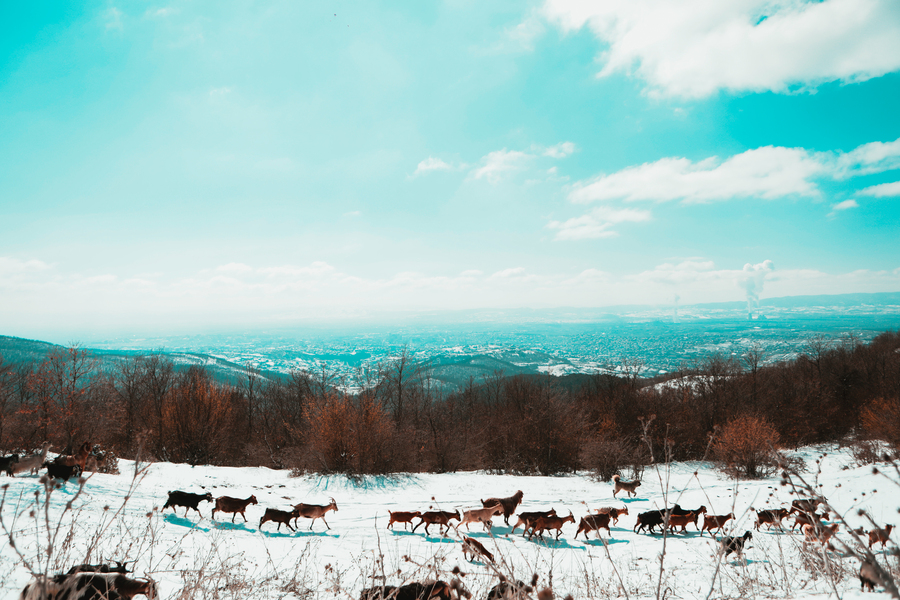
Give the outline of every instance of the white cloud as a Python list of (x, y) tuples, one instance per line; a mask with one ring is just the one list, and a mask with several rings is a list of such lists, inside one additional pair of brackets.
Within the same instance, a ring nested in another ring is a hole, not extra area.
[(859, 207), (858, 203), (854, 199), (849, 199), (832, 205), (832, 211), (827, 215), (829, 218), (833, 218), (840, 212)]
[(49, 270), (51, 266), (44, 262), (39, 260), (24, 260), (8, 257), (0, 256), (0, 275), (7, 276), (24, 273), (31, 273)]
[(354, 210), (356, 211), (351, 211), (343, 213), (343, 216), (352, 218), (361, 217), (362, 213), (358, 210)]
[(747, 151), (722, 161), (714, 157), (695, 163), (685, 158), (664, 158), (655, 162), (627, 168), (610, 175), (603, 175), (586, 182), (577, 183), (569, 195), (571, 201), (578, 203), (619, 199), (627, 201), (668, 201), (681, 199), (688, 203), (707, 202), (738, 197), (760, 197), (770, 199), (792, 195), (815, 196), (818, 191), (811, 178), (822, 173), (826, 167), (804, 149), (767, 146)]
[(550, 157), (560, 159), (568, 156), (575, 152), (576, 148), (575, 144), (571, 142), (563, 142), (544, 149), (542, 155)]
[(506, 29), (504, 33), (504, 41), (502, 48), (511, 48), (517, 50), (521, 50), (530, 51), (534, 49), (534, 42), (545, 32), (545, 26), (542, 20), (536, 15), (532, 13), (521, 22), (514, 27)]
[(429, 157), (419, 162), (413, 176), (415, 176), (433, 171), (452, 170), (453, 166), (438, 158), (433, 157)]
[(528, 160), (532, 159), (533, 155), (524, 152), (505, 149), (491, 152), (482, 158), (481, 165), (472, 170), (470, 176), (474, 179), (485, 179), (490, 183), (495, 184), (502, 180), (505, 175), (520, 170)]
[(579, 217), (569, 219), (563, 222), (557, 221), (551, 221), (547, 226), (548, 228), (558, 230), (555, 239), (560, 240), (575, 240), (604, 238), (618, 236), (617, 232), (611, 229), (616, 224), (626, 222), (643, 222), (651, 219), (651, 214), (648, 210), (630, 209), (618, 209), (606, 206), (602, 206), (594, 209), (588, 213)]
[(896, 197), (900, 196), (900, 181), (875, 185), (865, 188), (857, 193), (861, 195), (877, 197)]
[(873, 142), (862, 145), (847, 153), (839, 155), (836, 161), (836, 170), (835, 177), (843, 179), (856, 176), (883, 172), (890, 170), (900, 169), (900, 139), (890, 142)]
[(835, 211), (841, 211), (859, 207), (857, 202), (853, 199), (849, 199), (833, 205), (832, 208)]
[(215, 272), (224, 273), (249, 273), (253, 271), (252, 267), (242, 263), (233, 262), (218, 266), (214, 270)]
[(546, 18), (566, 32), (588, 27), (606, 48), (600, 55), (600, 77), (619, 72), (637, 75), (648, 83), (652, 93), (690, 98), (707, 96), (719, 90), (786, 92), (796, 88), (810, 88), (827, 81), (859, 82), (900, 69), (900, 13), (895, 0), (753, 0), (732, 1), (712, 0), (607, 0), (599, 3), (580, 0), (547, 0), (542, 10)]
[(105, 25), (106, 30), (116, 30), (121, 31), (123, 30), (122, 13), (119, 9), (113, 6), (111, 7), (104, 13)]

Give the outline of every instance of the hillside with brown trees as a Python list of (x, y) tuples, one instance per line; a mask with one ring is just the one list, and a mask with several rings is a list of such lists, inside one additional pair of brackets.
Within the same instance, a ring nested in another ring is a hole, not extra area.
[(495, 375), (470, 380), (460, 391), (444, 395), (429, 377), (427, 366), (416, 363), (407, 355), (357, 374), (354, 393), (324, 362), (316, 371), (279, 376), (246, 368), (237, 382), (219, 382), (202, 366), (179, 369), (162, 353), (133, 357), (102, 369), (93, 354), (79, 347), (53, 349), (44, 359), (31, 362), (0, 361), (0, 450), (6, 453), (30, 451), (49, 439), (55, 452), (68, 452), (87, 440), (126, 459), (140, 454), (157, 460), (216, 465), (257, 465), (355, 476), (382, 473), (483, 469), (498, 472), (552, 474), (588, 469), (605, 479), (626, 468), (636, 471), (653, 461), (715, 459), (744, 476), (758, 476), (773, 468), (767, 450), (822, 442), (883, 440), (900, 450), (900, 332), (885, 332), (868, 344), (813, 338), (802, 355), (788, 363), (768, 364), (761, 352), (751, 351), (738, 358), (714, 355), (661, 381), (603, 375)]

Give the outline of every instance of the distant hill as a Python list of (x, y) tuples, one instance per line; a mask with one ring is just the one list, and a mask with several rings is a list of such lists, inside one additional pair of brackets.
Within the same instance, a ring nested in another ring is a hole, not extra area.
[[(215, 379), (224, 383), (234, 383), (241, 378), (244, 370), (240, 365), (220, 358), (201, 353), (177, 352), (160, 352), (172, 361), (177, 372), (186, 370), (192, 366), (205, 366)], [(0, 336), (0, 357), (6, 363), (40, 363), (48, 357), (51, 352), (65, 350), (65, 346), (44, 342), (8, 336)], [(101, 350), (86, 348), (99, 362), (99, 368), (104, 371), (111, 371), (121, 362), (137, 356), (151, 354), (146, 351), (131, 351)], [(271, 378), (283, 377), (283, 374), (263, 371), (261, 376)]]

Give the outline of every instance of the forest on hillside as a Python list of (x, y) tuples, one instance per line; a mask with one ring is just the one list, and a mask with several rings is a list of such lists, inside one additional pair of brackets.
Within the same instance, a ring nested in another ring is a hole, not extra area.
[(161, 353), (136, 356), (103, 370), (91, 353), (77, 346), (53, 350), (43, 361), (13, 363), (0, 358), (0, 452), (22, 454), (50, 441), (55, 452), (69, 452), (86, 441), (115, 456), (201, 464), (287, 468), (300, 472), (343, 473), (351, 476), (405, 472), (442, 472), (479, 469), (505, 473), (554, 474), (587, 469), (604, 479), (663, 460), (713, 459), (751, 478), (776, 468), (769, 450), (830, 441), (854, 443), (862, 454), (875, 451), (874, 439), (900, 450), (900, 332), (885, 332), (864, 345), (851, 339), (812, 338), (801, 357), (770, 365), (761, 351), (752, 350), (739, 357), (712, 355), (671, 375), (664, 381), (642, 379), (635, 364), (624, 378), (601, 374), (569, 376), (495, 374), (471, 380), (459, 391), (447, 394), (429, 376), (428, 364), (418, 364), (407, 354), (358, 373), (352, 389), (323, 361), (316, 370), (277, 376), (248, 367), (237, 382), (222, 383), (201, 365), (181, 370)]

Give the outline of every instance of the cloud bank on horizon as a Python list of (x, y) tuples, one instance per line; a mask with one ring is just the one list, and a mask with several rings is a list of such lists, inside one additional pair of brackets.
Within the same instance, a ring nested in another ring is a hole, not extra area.
[(738, 300), (758, 305), (760, 296), (900, 291), (900, 113), (900, 5), (890, 0), (761, 1), (657, 0), (594, 2), (550, 0), (535, 6), (343, 2), (335, 9), (276, 2), (263, 12), (235, 3), (172, 2), (153, 7), (119, 0), (107, 6), (9, 7), (16, 29), (0, 39), (0, 123), (0, 316), (0, 333), (106, 328), (122, 332), (196, 323), (217, 328), (384, 311), (573, 306)]

